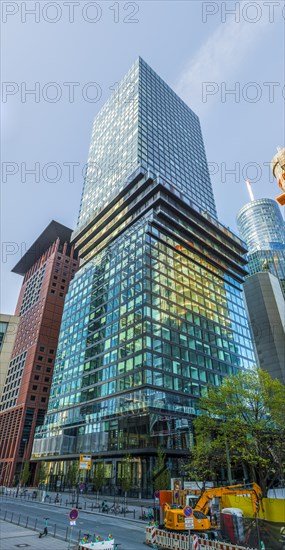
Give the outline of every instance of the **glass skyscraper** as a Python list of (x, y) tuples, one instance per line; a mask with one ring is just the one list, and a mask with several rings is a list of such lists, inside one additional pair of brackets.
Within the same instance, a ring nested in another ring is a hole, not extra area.
[(285, 232), (284, 221), (279, 207), (276, 201), (266, 198), (262, 198), (250, 202), (244, 205), (239, 212), (237, 218), (237, 223), (241, 237), (245, 241), (248, 248), (248, 267), (251, 275), (258, 272), (267, 271), (278, 277), (284, 292), (285, 292)]
[(126, 178), (139, 167), (149, 171), (152, 176), (160, 175), (170, 180), (173, 185), (188, 198), (215, 217), (216, 210), (199, 120), (197, 116), (140, 57), (119, 84), (117, 88), (95, 118), (92, 134), (87, 171), (80, 209), (78, 224), (79, 231), (126, 186)]
[(198, 412), (197, 398), (205, 393), (208, 384), (220, 385), (224, 376), (252, 366), (255, 359), (242, 296), (242, 284), (246, 273), (245, 244), (218, 221), (198, 117), (191, 110), (142, 59), (138, 59), (95, 119), (78, 223), (72, 238), (81, 258), (81, 267), (70, 286), (65, 303), (48, 412), (44, 426), (38, 430), (33, 449), (33, 458), (49, 461), (54, 476), (65, 471), (68, 462), (85, 452), (105, 458), (107, 483), (119, 486), (122, 473), (121, 464), (126, 452), (132, 455), (133, 486), (146, 496), (152, 496), (152, 469), (158, 446), (164, 447), (172, 474), (177, 475), (178, 459), (188, 454), (193, 443), (192, 422)]

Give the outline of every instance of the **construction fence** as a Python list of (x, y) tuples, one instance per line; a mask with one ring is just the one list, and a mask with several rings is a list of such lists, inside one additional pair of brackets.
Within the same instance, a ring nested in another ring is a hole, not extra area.
[(211, 541), (206, 539), (198, 538), (196, 535), (190, 536), (190, 545), (189, 542), (189, 536), (185, 534), (165, 531), (158, 528), (154, 525), (146, 526), (146, 536), (145, 543), (154, 548), (160, 548), (172, 550), (254, 550), (254, 549), (222, 542), (218, 541)]
[(78, 550), (115, 550), (116, 546), (114, 540), (104, 540), (104, 541), (88, 543), (83, 543), (78, 546)]

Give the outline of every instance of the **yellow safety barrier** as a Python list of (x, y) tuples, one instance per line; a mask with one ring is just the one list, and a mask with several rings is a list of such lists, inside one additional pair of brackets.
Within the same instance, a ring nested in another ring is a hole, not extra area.
[[(285, 499), (269, 498), (263, 498), (262, 502), (264, 510), (264, 515), (260, 507), (259, 516), (260, 519), (264, 519), (268, 521), (280, 523), (284, 522)], [(221, 504), (222, 508), (235, 507), (239, 508), (243, 511), (244, 517), (249, 518), (253, 517), (251, 497), (232, 495), (225, 495), (221, 500)]]

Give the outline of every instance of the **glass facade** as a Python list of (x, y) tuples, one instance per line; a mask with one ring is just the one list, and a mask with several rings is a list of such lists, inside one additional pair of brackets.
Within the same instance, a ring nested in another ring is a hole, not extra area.
[(281, 244), (285, 245), (284, 221), (279, 207), (275, 200), (265, 198), (267, 199), (258, 199), (244, 205), (241, 209), (237, 217), (237, 222), (239, 231), (248, 248), (249, 253), (253, 253), (257, 250), (273, 248)]
[(201, 208), (216, 217), (216, 210), (203, 141), (199, 119), (196, 115), (150, 67), (144, 60), (138, 58), (94, 120), (85, 181), (83, 190), (77, 229), (75, 233), (83, 227), (124, 188), (128, 177), (140, 166), (155, 176), (159, 174), (170, 180), (174, 186)]
[[(197, 400), (206, 392), (208, 384), (220, 385), (224, 376), (252, 366), (255, 360), (242, 295), (242, 284), (246, 273), (245, 244), (216, 219), (216, 213), (198, 118), (140, 58), (132, 68), (115, 93), (128, 84), (130, 77), (138, 80), (137, 100), (128, 112), (122, 93), (116, 103), (114, 94), (95, 120), (89, 158), (96, 157), (100, 146), (102, 170), (100, 184), (86, 178), (78, 225), (73, 238), (81, 258), (81, 267), (71, 284), (65, 302), (47, 417), (44, 426), (38, 429), (33, 448), (33, 457), (57, 462), (64, 471), (64, 456), (71, 459), (83, 452), (103, 456), (113, 472), (114, 463), (130, 451), (136, 466), (135, 483), (151, 497), (152, 466), (159, 444), (166, 450), (169, 469), (177, 476), (178, 458), (187, 456), (193, 443), (192, 422), (198, 412)], [(123, 149), (118, 151), (118, 143), (128, 143), (125, 158), (131, 162), (131, 175), (124, 172)], [(111, 174), (107, 160), (112, 156), (116, 169)], [(118, 139), (111, 135), (119, 127), (123, 130)], [(119, 463), (116, 472), (112, 482), (116, 484), (120, 470)]]
[(237, 217), (237, 223), (242, 239), (246, 242), (248, 249), (248, 266), (250, 275), (262, 271), (268, 271), (279, 278), (284, 293), (285, 291), (285, 232), (284, 221), (279, 207), (276, 201), (269, 199), (257, 199), (243, 206)]
[[(204, 394), (208, 384), (220, 385), (223, 377), (254, 365), (254, 356), (242, 298), (241, 258), (237, 261), (238, 239), (229, 244), (227, 229), (224, 236), (218, 235), (216, 227), (206, 219), (196, 219), (197, 213), (185, 207), (184, 218), (182, 207), (177, 204), (174, 214), (175, 198), (151, 209), (81, 268), (72, 282), (65, 303), (48, 411), (44, 426), (38, 430), (33, 449), (33, 457), (75, 456), (83, 452), (97, 454), (132, 451), (136, 453), (147, 452), (161, 445), (170, 453), (187, 453), (193, 443), (192, 422), (197, 413), (197, 398)], [(147, 495), (147, 474), (139, 482)], [(150, 467), (147, 459), (146, 470)]]

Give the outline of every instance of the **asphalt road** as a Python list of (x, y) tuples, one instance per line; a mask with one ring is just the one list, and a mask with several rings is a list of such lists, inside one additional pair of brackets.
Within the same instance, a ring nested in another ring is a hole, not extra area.
[[(90, 514), (79, 509), (79, 516), (73, 531), (72, 539), (76, 541), (79, 535), (79, 530), (81, 530), (81, 534), (89, 533), (99, 535), (102, 539), (107, 537), (111, 532), (116, 542), (120, 544), (119, 550), (145, 550), (145, 545), (143, 544), (145, 537), (145, 525), (139, 522), (126, 520), (120, 517), (112, 517), (96, 513)], [(44, 519), (48, 516), (48, 528), (50, 533), (54, 531), (54, 526), (56, 523), (56, 532), (64, 538), (66, 529), (69, 525), (68, 509), (63, 507), (58, 507), (51, 505), (47, 505), (35, 502), (25, 501), (11, 497), (1, 497), (1, 512), (0, 517), (3, 519), (6, 511), (6, 520), (10, 520), (12, 513), (14, 514), (13, 518), (13, 522), (18, 522), (19, 515), (21, 515), (20, 524), (25, 524), (28, 516), (28, 527), (33, 527), (37, 519), (37, 528), (43, 529), (44, 523)], [(13, 523), (10, 528), (13, 529)]]

